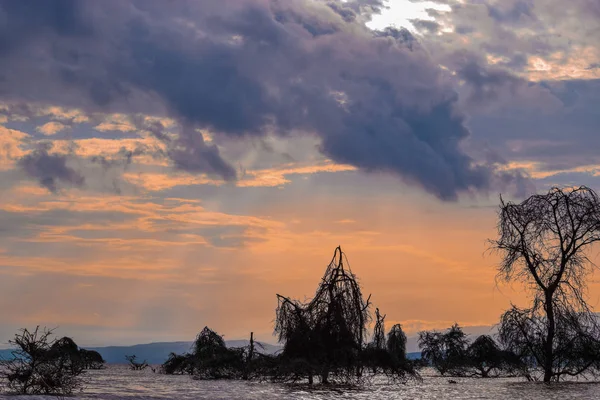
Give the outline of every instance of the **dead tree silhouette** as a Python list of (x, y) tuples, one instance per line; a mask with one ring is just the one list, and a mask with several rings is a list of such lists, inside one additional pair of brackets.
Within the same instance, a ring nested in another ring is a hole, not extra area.
[(279, 340), (284, 342), (283, 358), (295, 359), (297, 373), (308, 376), (309, 383), (313, 381), (313, 375), (319, 375), (322, 383), (329, 383), (330, 375), (347, 380), (360, 376), (359, 361), (366, 331), (366, 325), (370, 320), (369, 310), (370, 298), (364, 299), (356, 277), (344, 264), (344, 254), (341, 247), (337, 247), (312, 300), (306, 305), (278, 294), (278, 304), (275, 331), (279, 336)]
[(369, 296), (364, 299), (357, 277), (351, 272), (341, 248), (338, 245), (312, 300), (305, 303), (277, 294), (278, 306), (276, 310), (275, 330), (280, 342), (284, 342), (284, 348), (280, 358), (280, 374), (286, 379), (295, 380), (306, 379), (312, 384), (315, 375), (319, 376), (322, 384), (332, 381), (351, 382), (361, 381), (366, 366), (376, 370), (378, 366), (394, 377), (416, 376), (414, 370), (407, 364), (394, 364), (385, 347), (385, 342), (383, 318), (376, 310), (377, 320), (375, 324), (376, 338), (380, 352), (365, 349), (374, 346), (366, 346), (366, 330), (368, 323), (372, 320), (369, 310), (371, 305)]
[(592, 245), (600, 240), (600, 199), (592, 189), (583, 186), (569, 189), (552, 188), (547, 194), (536, 194), (519, 204), (501, 201), (499, 213), (498, 239), (490, 241), (492, 247), (503, 256), (499, 268), (499, 278), (505, 281), (519, 281), (527, 285), (532, 296), (531, 308), (521, 309), (514, 306), (501, 317), (499, 336), (504, 345), (510, 350), (518, 354), (534, 368), (542, 368), (544, 382), (557, 381), (563, 376), (573, 376), (586, 372), (597, 372), (600, 368), (600, 330), (597, 319), (588, 306), (585, 299), (586, 279), (594, 266), (585, 253)]

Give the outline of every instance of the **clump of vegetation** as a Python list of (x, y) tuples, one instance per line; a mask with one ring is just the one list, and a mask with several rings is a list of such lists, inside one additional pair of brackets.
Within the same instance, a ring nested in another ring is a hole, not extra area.
[(422, 350), (422, 358), (438, 371), (442, 375), (448, 375), (459, 376), (464, 375), (467, 363), (467, 349), (468, 343), (467, 336), (463, 331), (461, 327), (455, 324), (445, 332), (431, 331), (419, 332), (419, 346)]
[(518, 356), (510, 351), (501, 349), (497, 342), (490, 335), (481, 335), (472, 342), (467, 349), (467, 366), (470, 376), (475, 376), (485, 378), (506, 375), (514, 375), (522, 371), (523, 365)]
[(0, 361), (0, 375), (4, 380), (7, 388), (10, 392), (27, 395), (69, 395), (82, 386), (81, 374), (86, 367), (79, 349), (73, 340), (66, 337), (56, 340), (51, 339), (52, 331), (45, 329), (41, 330), (37, 327), (33, 332), (23, 328), (9, 343), (14, 348), (11, 359)]
[(422, 350), (422, 359), (429, 365), (436, 369), (441, 375), (479, 377), (484, 378), (515, 375), (522, 370), (523, 365), (518, 356), (510, 351), (503, 350), (491, 336), (485, 335), (480, 336), (470, 343), (467, 336), (459, 325), (455, 324), (444, 332), (432, 331), (419, 333), (419, 345)]
[(193, 374), (195, 369), (194, 362), (192, 355), (190, 354), (177, 355), (176, 353), (170, 353), (168, 358), (162, 365), (161, 369), (163, 373), (168, 374)]
[(248, 346), (239, 348), (228, 348), (221, 335), (206, 327), (198, 334), (190, 353), (181, 355), (171, 353), (168, 359), (162, 366), (162, 372), (168, 374), (186, 374), (193, 375), (195, 379), (243, 379), (247, 380), (266, 377), (273, 374), (275, 358), (258, 352), (256, 348), (263, 345), (255, 343), (252, 332)]
[(499, 269), (499, 277), (506, 281), (521, 281), (528, 287), (532, 297), (532, 305), (524, 310), (514, 306), (503, 314), (500, 322), (499, 337), (504, 346), (516, 354), (527, 367), (522, 370), (522, 374), (533, 381), (542, 378), (544, 382), (557, 381), (564, 376), (576, 376), (585, 372), (594, 374), (600, 372), (600, 329), (596, 315), (590, 309), (585, 299), (587, 278), (593, 267), (585, 252), (600, 239), (600, 199), (592, 189), (585, 187), (570, 189), (553, 188), (546, 194), (533, 195), (519, 205), (501, 200), (498, 229), (499, 238), (491, 242), (493, 248), (499, 251), (503, 257)]
[(105, 367), (105, 361), (102, 357), (101, 354), (94, 350), (80, 349), (80, 354), (82, 361), (84, 369), (89, 369), (93, 370), (102, 369)]
[(242, 370), (242, 355), (240, 349), (229, 349), (221, 336), (207, 327), (205, 327), (197, 337), (193, 347), (194, 374), (197, 379), (228, 379), (239, 378)]

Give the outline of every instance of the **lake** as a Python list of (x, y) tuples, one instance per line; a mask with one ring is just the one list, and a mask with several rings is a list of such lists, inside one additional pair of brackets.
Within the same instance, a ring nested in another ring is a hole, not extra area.
[[(105, 399), (109, 400), (124, 399), (148, 400), (175, 399), (205, 399), (215, 400), (224, 399), (273, 400), (296, 399), (310, 400), (327, 399), (362, 399), (366, 400), (403, 399), (459, 400), (468, 399), (518, 399), (537, 400), (574, 399), (591, 400), (600, 398), (600, 384), (593, 382), (574, 382), (546, 385), (512, 378), (488, 379), (452, 378), (458, 382), (450, 385), (447, 378), (443, 378), (428, 370), (423, 372), (423, 382), (411, 382), (407, 384), (390, 384), (385, 381), (376, 382), (360, 388), (311, 388), (301, 385), (288, 385), (256, 382), (228, 381), (197, 381), (188, 376), (171, 376), (153, 373), (150, 369), (142, 371), (131, 371), (126, 365), (110, 365), (106, 370), (88, 371), (85, 375), (87, 383), (83, 393), (76, 395), (72, 399)], [(33, 399), (56, 399), (56, 397), (30, 396), (22, 398)], [(15, 396), (0, 396), (1, 399), (15, 399)]]

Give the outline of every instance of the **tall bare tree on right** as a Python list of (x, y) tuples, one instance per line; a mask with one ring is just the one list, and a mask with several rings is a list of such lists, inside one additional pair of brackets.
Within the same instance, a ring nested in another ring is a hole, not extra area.
[(586, 301), (586, 281), (595, 266), (587, 255), (592, 245), (600, 240), (600, 199), (592, 189), (583, 186), (578, 188), (553, 188), (546, 194), (536, 194), (519, 204), (501, 200), (498, 229), (499, 239), (490, 242), (501, 253), (502, 259), (499, 269), (499, 277), (506, 281), (519, 281), (524, 283), (533, 295), (531, 308), (523, 309), (514, 306), (502, 315), (499, 330), (500, 341), (510, 350), (518, 354), (531, 368), (525, 374), (531, 379), (538, 379), (535, 370), (543, 371), (543, 382), (559, 381), (563, 376), (576, 376), (585, 372), (596, 373), (600, 370), (600, 330), (596, 316), (590, 309)]

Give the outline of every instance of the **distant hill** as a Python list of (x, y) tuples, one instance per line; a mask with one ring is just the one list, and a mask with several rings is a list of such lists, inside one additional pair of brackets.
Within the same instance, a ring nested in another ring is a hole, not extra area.
[[(86, 349), (98, 351), (108, 364), (115, 364), (126, 363), (125, 355), (136, 355), (139, 360), (145, 360), (151, 364), (162, 364), (168, 357), (170, 353), (182, 354), (190, 351), (194, 342), (161, 342), (159, 343), (141, 344), (130, 346), (87, 347)], [(257, 342), (257, 351), (267, 354), (273, 354), (280, 350), (280, 346), (265, 343)], [(242, 347), (248, 345), (248, 340), (231, 340), (226, 342), (227, 347)], [(263, 349), (258, 345), (263, 345)]]
[(0, 359), (8, 359), (12, 357), (10, 349), (0, 349)]

